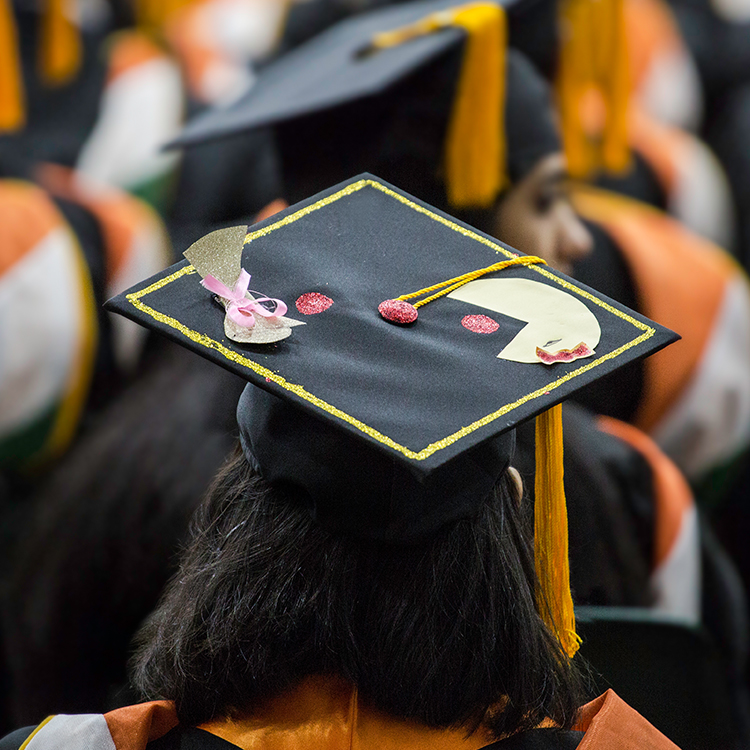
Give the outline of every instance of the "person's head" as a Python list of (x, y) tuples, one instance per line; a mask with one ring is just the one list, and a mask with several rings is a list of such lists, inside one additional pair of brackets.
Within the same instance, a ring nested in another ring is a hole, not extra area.
[(312, 519), (298, 491), (276, 487), (257, 476), (239, 450), (220, 474), (194, 520), (192, 540), (161, 605), (142, 633), (140, 651), (135, 661), (134, 678), (145, 697), (174, 699), (181, 721), (194, 725), (215, 717), (251, 714), (262, 701), (298, 684), (307, 675), (339, 675), (358, 687), (359, 699), (392, 716), (416, 720), (433, 727), (476, 726), (484, 722), (497, 736), (532, 727), (547, 716), (567, 727), (575, 718), (578, 695), (574, 668), (535, 610), (535, 572), (515, 482), (506, 471), (473, 518), (450, 523), (428, 540), (410, 545), (393, 545), (330, 532)]
[(566, 189), (568, 175), (557, 123), (547, 84), (533, 65), (521, 53), (510, 51), (508, 57), (505, 125), (507, 140), (509, 185), (490, 212), (479, 220), (482, 229), (523, 252), (544, 258), (554, 268), (570, 274), (573, 264), (592, 251), (592, 238), (572, 207)]
[(540, 159), (528, 173), (503, 196), (494, 213), (491, 233), (511, 245), (526, 253), (542, 257), (554, 268), (571, 275), (573, 264), (587, 255), (592, 249), (592, 238), (589, 232), (575, 212), (565, 191), (567, 176), (564, 155), (560, 152), (554, 152)]

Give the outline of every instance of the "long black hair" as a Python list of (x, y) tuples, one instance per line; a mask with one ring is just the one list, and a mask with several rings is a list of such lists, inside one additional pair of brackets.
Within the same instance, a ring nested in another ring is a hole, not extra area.
[(161, 604), (140, 635), (140, 646), (133, 663), (133, 679), (145, 697), (174, 699), (181, 722), (192, 726), (217, 717), (245, 715), (261, 702), (292, 687), (307, 675), (336, 674), (357, 685), (361, 699), (392, 716), (417, 720), (433, 727), (475, 727), (483, 723), (498, 736), (533, 727), (547, 716), (566, 729), (573, 724), (580, 698), (575, 670), (539, 617), (534, 603), (535, 573), (518, 499), (506, 472), (476, 518), (455, 522), (428, 541), (412, 546), (395, 546), (331, 534), (313, 522), (294, 493), (271, 486), (253, 473), (239, 450), (218, 476), (210, 493), (193, 520), (192, 540)]

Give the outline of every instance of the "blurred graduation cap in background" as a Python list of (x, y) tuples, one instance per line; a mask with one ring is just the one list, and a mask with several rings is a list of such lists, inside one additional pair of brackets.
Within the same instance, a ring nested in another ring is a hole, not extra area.
[[(328, 182), (346, 175), (331, 172), (338, 163), (351, 171), (373, 169), (434, 203), (455, 210), (490, 207), (507, 184), (523, 174), (523, 152), (543, 134), (558, 139), (549, 113), (537, 114), (550, 106), (536, 107), (532, 117), (517, 116), (513, 93), (540, 89), (512, 56), (506, 73), (508, 22), (504, 6), (515, 19), (513, 37), (547, 69), (551, 63), (541, 53), (548, 45), (534, 45), (538, 10), (548, 10), (545, 0), (524, 0), (457, 5), (442, 0), (392, 5), (344, 20), (267, 66), (248, 95), (234, 106), (204, 114), (189, 124), (174, 145), (184, 146), (267, 125), (275, 125), (291, 198), (298, 199), (323, 187), (314, 181), (324, 163), (329, 162)], [(628, 163), (626, 116), (628, 93), (621, 0), (565, 0), (550, 34), (549, 12), (542, 15), (540, 37), (556, 39), (559, 25), (565, 29), (555, 72), (566, 153), (573, 174), (581, 177), (600, 167), (621, 171)], [(587, 132), (581, 110), (598, 96), (602, 106), (601, 130), (596, 133)], [(417, 189), (432, 183), (428, 191)]]
[[(232, 107), (207, 113), (189, 124), (175, 145), (189, 145), (268, 125), (275, 125), (289, 195), (296, 200), (357, 171), (374, 170), (433, 203), (453, 210), (491, 207), (510, 180), (516, 180), (543, 153), (560, 149), (546, 89), (537, 80), (526, 61), (506, 58), (506, 20), (503, 5), (491, 2), (454, 7), (442, 0), (430, 0), (385, 8), (348, 19), (264, 68), (249, 95)], [(506, 94), (519, 98), (506, 109)]]
[[(550, 621), (570, 655), (577, 649), (568, 581), (566, 513), (562, 483), (561, 401), (598, 378), (677, 339), (675, 334), (543, 265), (541, 259), (523, 255), (367, 173), (322, 192), (249, 229), (241, 227), (210, 234), (188, 249), (185, 260), (110, 301), (107, 307), (165, 335), (248, 380), (237, 412), (246, 458), (270, 482), (302, 488), (315, 518), (329, 530), (392, 543), (407, 544), (435, 534), (446, 524), (474, 515), (512, 460), (514, 427), (537, 414), (536, 560)], [(263, 329), (257, 343), (250, 343), (256, 325)]]

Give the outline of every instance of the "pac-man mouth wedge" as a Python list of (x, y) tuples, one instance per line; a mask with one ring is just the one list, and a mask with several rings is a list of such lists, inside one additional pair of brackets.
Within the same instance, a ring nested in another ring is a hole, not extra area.
[[(106, 303), (107, 307), (159, 332), (250, 381), (237, 407), (241, 441), (246, 457), (268, 481), (299, 485), (309, 495), (312, 514), (329, 530), (406, 545), (438, 531), (444, 524), (474, 515), (510, 462), (514, 444), (513, 426), (544, 412), (537, 424), (537, 567), (552, 626), (571, 656), (577, 648), (568, 581), (559, 408), (551, 408), (589, 383), (678, 339), (676, 334), (459, 221), (371, 175), (364, 174), (329, 189), (258, 224), (212, 233), (188, 249), (185, 260)], [(428, 301), (413, 321), (384, 317), (381, 303), (415, 294)], [(250, 340), (245, 333), (260, 325), (280, 335)], [(247, 293), (248, 275), (259, 292)]]

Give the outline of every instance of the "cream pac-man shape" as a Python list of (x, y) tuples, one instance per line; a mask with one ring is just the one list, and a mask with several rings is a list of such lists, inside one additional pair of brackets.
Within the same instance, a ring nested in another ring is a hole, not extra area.
[(497, 356), (502, 359), (524, 363), (538, 363), (542, 361), (538, 355), (537, 348), (552, 354), (567, 350), (573, 350), (584, 344), (591, 352), (583, 356), (591, 356), (600, 339), (601, 329), (595, 316), (583, 302), (564, 290), (543, 283), (521, 278), (492, 278), (472, 281), (449, 294), (450, 298), (486, 309), (528, 323)]

